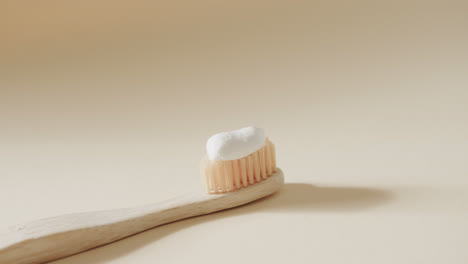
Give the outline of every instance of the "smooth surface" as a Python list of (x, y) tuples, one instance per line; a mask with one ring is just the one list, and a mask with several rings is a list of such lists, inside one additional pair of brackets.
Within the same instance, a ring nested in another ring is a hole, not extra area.
[(277, 150), (278, 165), (285, 173), (286, 185), (277, 195), (245, 207), (163, 226), (104, 247), (58, 261), (53, 264), (202, 263), (239, 263), (239, 258), (258, 263), (386, 263), (466, 264), (468, 260), (468, 28), (466, 1), (190, 1), (144, 2), (86, 1), (7, 1), (0, 4), (0, 188), (1, 228), (39, 218), (66, 213), (132, 206), (156, 202), (200, 187), (199, 163), (205, 152), (206, 139), (214, 133), (251, 125), (265, 128)]

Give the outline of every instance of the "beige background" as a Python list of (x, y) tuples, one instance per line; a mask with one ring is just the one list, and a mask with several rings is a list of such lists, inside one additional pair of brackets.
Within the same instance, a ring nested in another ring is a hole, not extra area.
[(214, 133), (250, 125), (263, 126), (278, 148), (278, 163), (285, 173), (287, 184), (277, 195), (245, 207), (167, 225), (101, 248), (55, 262), (59, 264), (100, 263), (261, 263), (468, 263), (468, 4), (464, 1), (76, 1), (0, 1), (0, 230), (17, 223), (65, 213), (125, 207), (159, 201), (184, 192), (200, 190), (198, 167), (207, 137)]

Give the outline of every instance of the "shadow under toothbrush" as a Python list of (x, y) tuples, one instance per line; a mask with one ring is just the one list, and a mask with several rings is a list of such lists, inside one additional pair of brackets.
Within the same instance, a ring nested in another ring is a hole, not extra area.
[(107, 263), (113, 259), (120, 257), (171, 234), (188, 227), (222, 218), (227, 217), (258, 212), (276, 212), (280, 213), (297, 212), (309, 213), (320, 212), (351, 212), (365, 210), (373, 208), (391, 201), (392, 197), (392, 192), (383, 189), (352, 187), (322, 187), (314, 185), (301, 183), (286, 183), (281, 190), (276, 193), (248, 204), (235, 208), (203, 216), (200, 216), (164, 225), (132, 236), (105, 246), (94, 249), (69, 257), (55, 261), (54, 264), (76, 264), (80, 263), (95, 264)]

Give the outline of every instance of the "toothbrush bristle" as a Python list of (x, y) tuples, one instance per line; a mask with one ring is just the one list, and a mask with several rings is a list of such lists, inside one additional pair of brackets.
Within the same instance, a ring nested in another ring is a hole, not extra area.
[(259, 182), (266, 179), (274, 173), (276, 172), (276, 162), (275, 147), (273, 143), (266, 138), (265, 146), (253, 153), (240, 159), (234, 160), (210, 160), (206, 157), (202, 162), (202, 175), (206, 190), (210, 194), (224, 193), (237, 190)]

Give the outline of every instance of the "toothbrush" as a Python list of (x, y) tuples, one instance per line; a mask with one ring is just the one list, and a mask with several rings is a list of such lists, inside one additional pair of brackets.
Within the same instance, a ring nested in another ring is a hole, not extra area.
[(43, 263), (68, 256), (110, 243), (115, 241), (152, 228), (179, 220), (235, 207), (248, 203), (276, 192), (283, 184), (284, 180), (282, 171), (276, 167), (275, 149), (273, 143), (266, 138), (262, 129), (251, 127), (247, 127), (235, 131), (219, 133), (211, 137), (207, 143), (207, 157), (202, 160), (202, 181), (206, 190), (185, 195), (169, 200), (140, 207), (101, 211), (70, 214), (35, 221), (27, 224), (15, 226), (9, 233), (0, 236), (0, 264), (22, 264)]

